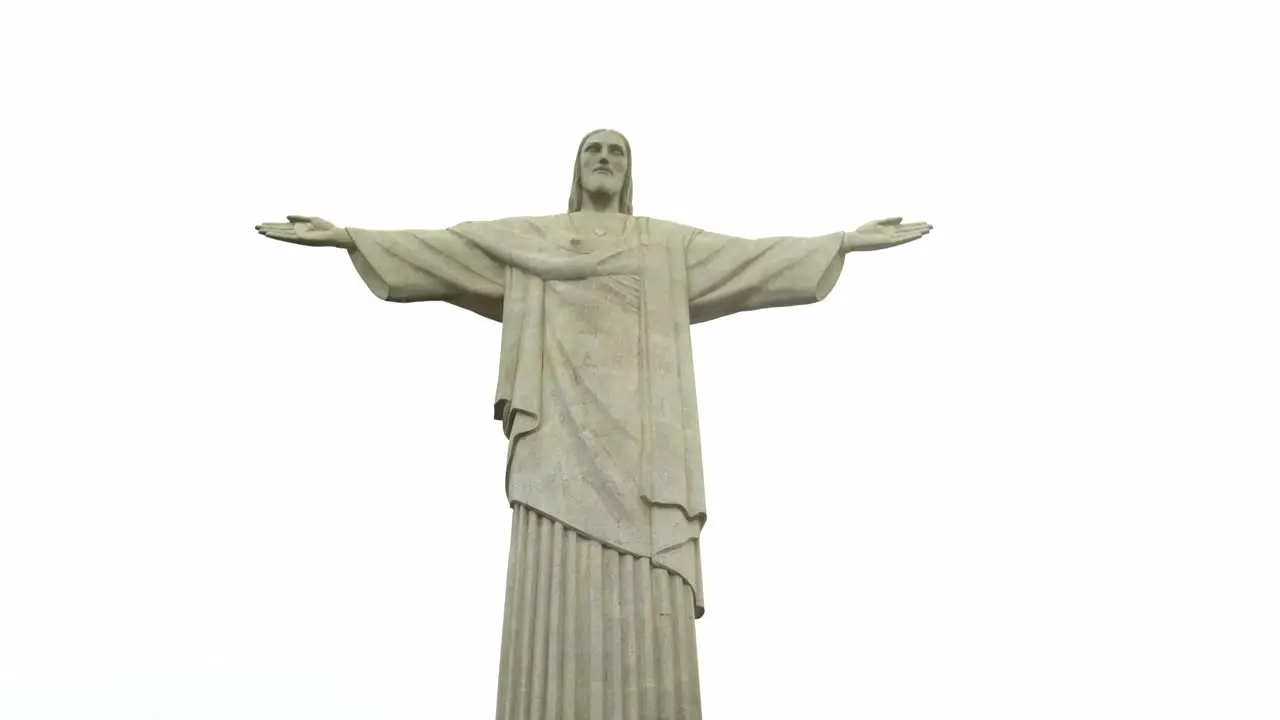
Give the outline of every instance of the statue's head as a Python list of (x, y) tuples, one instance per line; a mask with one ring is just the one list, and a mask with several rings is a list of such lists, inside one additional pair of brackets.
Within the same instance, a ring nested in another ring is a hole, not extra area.
[(628, 141), (622, 134), (612, 130), (600, 129), (587, 134), (580, 143), (575, 161), (574, 174), (569, 203), (569, 212), (576, 212), (582, 209), (585, 194), (618, 197), (618, 208), (621, 213), (632, 214), (632, 193), (631, 150)]

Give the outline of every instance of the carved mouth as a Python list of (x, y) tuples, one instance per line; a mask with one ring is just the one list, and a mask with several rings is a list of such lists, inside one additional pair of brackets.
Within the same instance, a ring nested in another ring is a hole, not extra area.
[(593, 173), (601, 173), (611, 175), (614, 173), (608, 168), (599, 167), (592, 170)]

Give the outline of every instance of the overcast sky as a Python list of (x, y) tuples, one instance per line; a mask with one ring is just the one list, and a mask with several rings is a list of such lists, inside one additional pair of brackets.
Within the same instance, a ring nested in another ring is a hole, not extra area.
[(479, 2), (330, 5), (276, 1), (202, 5), (129, 2), (5, 11), (4, 256), (0, 480), (0, 717), (4, 720), (206, 720), (490, 718), (494, 712), (510, 517), (503, 493), (504, 437), (491, 417), (501, 325), (448, 305), (382, 303), (365, 288), (342, 251), (279, 244), (256, 235), (253, 225), (302, 213), (364, 228), (443, 228), (462, 221), (563, 211), (578, 138), (595, 127), (617, 127), (634, 146), (635, 212), (737, 236), (820, 235), (892, 215), (936, 225), (930, 237), (900, 248), (851, 256), (836, 289), (822, 304), (741, 314), (694, 328), (709, 518), (703, 537), (707, 614), (697, 625), (705, 718), (1272, 719), (1280, 715), (1280, 413), (1278, 163), (1275, 38), (1249, 3), (1190, 4), (878, 3), (875, 11), (832, 3), (638, 5)]

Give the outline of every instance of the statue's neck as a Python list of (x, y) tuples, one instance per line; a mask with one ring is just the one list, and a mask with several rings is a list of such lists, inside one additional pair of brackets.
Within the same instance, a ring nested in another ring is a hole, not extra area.
[(619, 195), (607, 193), (594, 193), (584, 192), (581, 212), (608, 213), (620, 213), (619, 205), (620, 199)]

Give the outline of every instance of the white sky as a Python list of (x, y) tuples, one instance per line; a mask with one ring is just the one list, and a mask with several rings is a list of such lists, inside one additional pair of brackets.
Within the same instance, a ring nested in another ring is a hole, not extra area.
[(492, 718), (510, 519), (502, 492), (504, 441), (491, 413), (500, 326), (450, 306), (376, 301), (339, 251), (272, 243), (252, 227), (294, 212), (367, 228), (442, 227), (466, 220), (562, 211), (576, 143), (587, 129), (616, 126), (633, 141), (637, 213), (747, 237), (824, 234), (895, 214), (936, 224), (932, 236), (902, 248), (851, 256), (836, 290), (820, 305), (742, 314), (694, 329), (710, 520), (703, 537), (708, 613), (697, 625), (705, 718), (1259, 719), (1280, 717), (1280, 516), (1277, 183), (1276, 39), (1248, 4), (1035, 3), (836, 4), (669, 4), (309, 3), (123, 3), (4, 11), (6, 254), (0, 265), (4, 341), (0, 483), (0, 717), (4, 720), (194, 720)]

